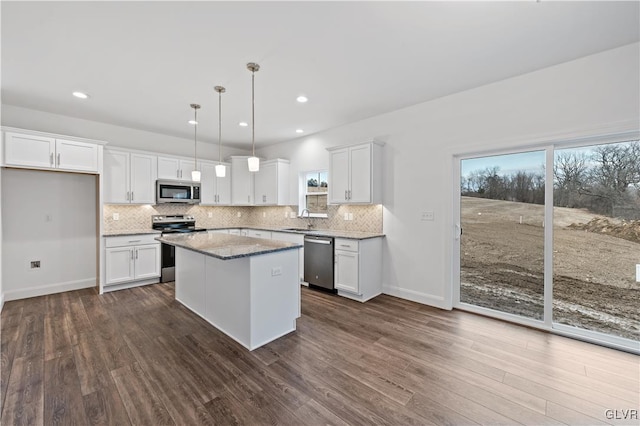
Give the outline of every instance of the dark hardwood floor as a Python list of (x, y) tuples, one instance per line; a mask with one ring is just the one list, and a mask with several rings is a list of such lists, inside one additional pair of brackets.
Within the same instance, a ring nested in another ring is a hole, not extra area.
[(334, 425), (515, 424), (638, 424), (639, 402), (639, 357), (459, 311), (447, 312), (384, 295), (364, 304), (302, 288), (302, 313), (296, 331), (251, 353), (173, 300), (174, 287), (165, 283), (100, 295), (89, 289), (5, 303), (1, 316), (1, 396), (3, 425), (78, 424), (150, 425), (245, 424)]

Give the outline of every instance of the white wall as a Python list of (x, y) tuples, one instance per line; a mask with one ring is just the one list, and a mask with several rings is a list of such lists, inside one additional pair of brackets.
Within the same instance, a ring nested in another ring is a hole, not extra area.
[[(386, 142), (384, 166), (384, 203), (383, 224), (386, 237), (383, 264), (384, 293), (450, 309), (452, 292), (453, 200), (456, 189), (453, 184), (453, 155), (529, 145), (554, 140), (640, 128), (639, 43), (630, 45), (478, 88), (361, 121), (296, 140), (275, 145), (259, 150), (259, 155), (269, 158), (279, 157), (291, 159), (291, 176), (297, 176), (300, 171), (328, 168), (328, 154), (324, 148), (375, 138)], [(420, 222), (418, 213), (423, 210), (435, 211), (435, 222)], [(292, 182), (292, 203), (297, 191), (297, 184)]]
[[(2, 226), (3, 230), (2, 271), (3, 290), (6, 300), (11, 300), (62, 291), (95, 286), (97, 245), (96, 176), (92, 175), (13, 169), (4, 168), (2, 172)], [(41, 269), (30, 269), (31, 260), (41, 260)]]
[[(16, 127), (26, 129), (106, 141), (110, 147), (115, 146), (190, 157), (194, 155), (193, 139), (186, 139), (124, 127), (66, 116), (9, 105), (3, 104), (1, 122), (3, 126)], [(198, 141), (198, 158), (218, 160), (218, 145)], [(238, 155), (247, 155), (249, 151), (235, 148), (223, 147), (223, 156)]]

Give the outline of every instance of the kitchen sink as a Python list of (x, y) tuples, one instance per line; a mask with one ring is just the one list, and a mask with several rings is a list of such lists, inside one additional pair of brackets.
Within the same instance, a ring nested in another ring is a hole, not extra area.
[(289, 231), (306, 232), (312, 232), (312, 230), (307, 228), (284, 228), (283, 231)]

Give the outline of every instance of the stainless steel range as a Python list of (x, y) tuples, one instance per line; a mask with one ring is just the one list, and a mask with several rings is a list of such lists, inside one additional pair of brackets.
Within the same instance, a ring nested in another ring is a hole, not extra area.
[[(196, 227), (194, 216), (184, 215), (152, 215), (152, 229), (161, 231), (162, 235), (179, 233), (206, 232), (206, 229)], [(175, 281), (175, 247), (162, 243), (161, 282)]]

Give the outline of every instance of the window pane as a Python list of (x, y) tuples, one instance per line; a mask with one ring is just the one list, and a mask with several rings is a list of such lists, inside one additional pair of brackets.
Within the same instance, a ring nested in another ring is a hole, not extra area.
[(638, 302), (640, 298), (640, 284), (636, 280), (636, 268), (640, 261), (640, 142), (632, 142), (556, 150), (554, 156), (554, 272), (553, 317), (555, 322), (639, 341), (640, 313)]
[(460, 221), (462, 229), (460, 252), (460, 301), (466, 303), (520, 316), (543, 320), (544, 304), (544, 176), (545, 151), (531, 152), (461, 160), (461, 214)]

